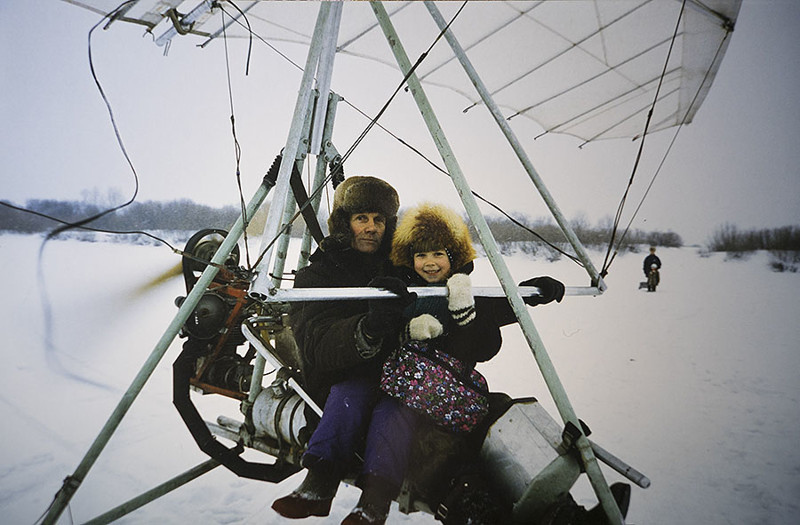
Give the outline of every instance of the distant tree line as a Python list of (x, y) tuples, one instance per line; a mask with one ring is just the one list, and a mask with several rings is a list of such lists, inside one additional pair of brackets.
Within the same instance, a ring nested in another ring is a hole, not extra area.
[[(154, 201), (136, 202), (92, 222), (86, 226), (96, 229), (114, 231), (197, 231), (204, 228), (229, 229), (240, 215), (240, 208), (236, 206), (213, 207), (195, 203), (187, 198), (166, 202)], [(22, 233), (36, 233), (52, 231), (62, 224), (44, 216), (71, 223), (96, 215), (114, 206), (110, 204), (100, 204), (102, 197), (88, 195), (84, 201), (28, 200), (23, 207), (40, 215), (27, 213), (0, 205), (0, 230)], [(567, 240), (560, 229), (550, 219), (516, 219), (524, 228), (505, 217), (486, 217), (489, 227), (504, 252), (518, 249), (528, 253), (537, 253), (541, 248), (557, 257), (557, 250), (550, 248), (548, 244), (564, 249), (568, 246)], [(619, 248), (622, 251), (638, 251), (640, 245), (647, 244), (668, 247), (681, 247), (683, 243), (681, 237), (673, 232), (629, 230), (625, 235)], [(585, 246), (598, 249), (605, 249), (609, 243), (612, 227), (610, 218), (593, 227), (584, 216), (571, 220), (571, 225), (578, 237)], [(299, 235), (303, 229), (300, 225), (303, 219), (299, 219), (292, 231), (293, 235)], [(263, 221), (263, 213), (253, 222)]]
[[(506, 218), (490, 217), (487, 222), (502, 251), (507, 252), (515, 249), (533, 254), (543, 251), (548, 257), (559, 258), (557, 251), (551, 245), (564, 250), (568, 247), (567, 239), (560, 228), (551, 219), (516, 219), (523, 227)], [(624, 233), (619, 229), (614, 240), (614, 248), (622, 252), (627, 251), (639, 252), (641, 245), (653, 245), (663, 247), (683, 247), (682, 237), (673, 231), (654, 231), (646, 232), (635, 228)], [(588, 248), (603, 250), (607, 248), (611, 239), (613, 225), (611, 219), (604, 219), (594, 226), (583, 216), (570, 220), (570, 225), (581, 243)]]
[[(219, 208), (199, 204), (187, 199), (182, 199), (168, 202), (150, 201), (133, 203), (121, 209), (100, 218), (87, 225), (92, 228), (114, 231), (153, 230), (195, 231), (205, 228), (216, 228), (229, 229), (240, 215), (240, 208), (231, 205)], [(21, 207), (39, 214), (28, 213), (0, 205), (0, 231), (24, 233), (34, 233), (52, 231), (64, 222), (73, 223), (98, 214), (111, 207), (86, 202), (49, 200), (29, 200)], [(59, 221), (52, 220), (46, 217), (51, 217)]]
[(708, 250), (714, 252), (746, 252), (760, 250), (785, 250), (800, 251), (800, 226), (786, 226), (777, 228), (742, 231), (734, 225), (726, 223), (716, 229), (707, 242)]
[(755, 251), (765, 250), (770, 252), (770, 260), (769, 264), (773, 270), (780, 272), (796, 272), (800, 270), (800, 226), (787, 226), (769, 229), (748, 230), (744, 231), (739, 229), (734, 225), (727, 223), (717, 228), (706, 243), (707, 252), (726, 252), (729, 258), (742, 258)]

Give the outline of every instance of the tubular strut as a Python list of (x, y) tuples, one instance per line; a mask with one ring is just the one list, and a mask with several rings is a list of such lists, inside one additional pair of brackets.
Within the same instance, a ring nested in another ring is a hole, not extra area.
[[(486, 87), (483, 83), (452, 32), (447, 29), (445, 36), (453, 51), (478, 92), (487, 108), (503, 133), (546, 204), (581, 262), (588, 273), (593, 286), (597, 286), (601, 292), (605, 291), (606, 286), (582, 244), (545, 185), (524, 149)], [(440, 29), (445, 30), (446, 22), (435, 5), (431, 2), (424, 2)]]
[[(416, 75), (412, 73), (408, 78), (409, 87), (471, 220), (477, 231), (481, 242), (516, 315), (563, 421), (579, 427), (579, 421), (576, 415), (521, 297), (519, 290), (501, 256), (495, 240), (481, 212), (423, 89)], [(623, 524), (624, 520), (615, 502), (587, 437), (581, 432), (576, 442), (586, 472), (606, 514), (614, 525)], [(446, 26), (437, 8), (430, 2), (426, 2), (426, 6), (441, 29), (467, 73), (497, 120), (499, 111), (455, 38)], [(381, 2), (371, 2), (372, 7), (401, 70), (405, 76), (411, 68), (411, 64), (396, 32)], [(527, 158), (509, 128), (501, 124), (501, 128), (512, 145), (531, 176), (537, 188), (545, 199), (558, 220), (560, 213), (556, 214), (557, 207)], [(602, 281), (584, 252), (588, 270), (602, 287)], [(570, 239), (579, 254), (584, 251), (577, 239)], [(568, 235), (571, 230), (564, 230)]]
[[(81, 484), (144, 386), (182, 327), (194, 310), (205, 291), (243, 233), (245, 226), (241, 215), (199, 278), (191, 292), (186, 297), (172, 321), (141, 368), (72, 475), (67, 478), (57, 494), (42, 523), (46, 525), (55, 523)], [(245, 216), (252, 216), (266, 197), (273, 186), (265, 179), (246, 208)]]
[(116, 507), (97, 517), (86, 522), (84, 525), (103, 525), (114, 521), (134, 511), (144, 505), (172, 491), (206, 473), (219, 466), (221, 464), (214, 459), (210, 459), (173, 478), (150, 490)]
[[(244, 233), (244, 217), (252, 217), (275, 186), (277, 195), (288, 197), (289, 176), (297, 154), (308, 109), (308, 99), (306, 95), (312, 91), (315, 66), (319, 59), (321, 43), (317, 37), (327, 26), (328, 13), (334, 8), (339, 12), (340, 6), (331, 7), (331, 3), (326, 2), (321, 5), (317, 23), (319, 31), (315, 32), (300, 88), (299, 95), (277, 182), (265, 179), (245, 209), (244, 216), (240, 216), (201, 275), (193, 288), (181, 305), (172, 321), (139, 371), (72, 475), (67, 476), (42, 521), (44, 525), (55, 524), (114, 433), (182, 327), (186, 322), (216, 274)], [(273, 237), (277, 231), (279, 217), (271, 215), (274, 225)], [(263, 372), (264, 359), (256, 359), (256, 369), (260, 363)], [(257, 384), (250, 389), (255, 392)], [(209, 0), (205, 0), (201, 5), (207, 4)], [(271, 206), (270, 210), (281, 206)]]
[[(332, 55), (327, 58), (323, 55), (335, 49), (335, 38), (342, 7), (338, 2), (323, 2), (320, 7), (319, 16), (309, 52), (277, 180), (264, 180), (244, 212), (244, 216), (251, 217), (274, 186), (277, 197), (270, 208), (263, 238), (265, 244), (277, 235), (281, 217), (293, 203), (289, 191), (289, 178), (297, 159), (305, 159), (306, 153), (300, 151), (300, 144), (308, 139), (312, 86), (317, 70), (332, 67)], [(493, 238), (430, 106), (416, 76), (412, 74), (408, 81), (416, 101), (472, 221), (476, 225), (482, 243), (514, 310), (564, 421), (578, 425), (578, 421), (550, 361), (522, 300), (519, 290), (513, 282)], [(57, 521), (157, 365), (198, 303), (209, 284), (244, 232), (244, 219), (240, 217), (180, 307), (177, 313), (73, 474), (67, 477), (43, 520), (46, 525)], [(615, 524), (622, 521), (592, 451), (592, 444), (581, 434), (577, 443), (588, 474), (602, 502), (611, 501), (612, 510), (604, 503), (603, 507), (609, 516), (616, 517)], [(410, 70), (409, 61), (380, 2), (374, 2), (372, 6), (403, 72)], [(270, 247), (258, 269), (259, 275), (250, 293), (275, 291), (276, 282), (270, 283), (266, 269), (274, 250)], [(556, 208), (515, 139), (500, 124), (554, 214)], [(569, 238), (592, 277), (592, 283), (602, 292), (605, 286), (577, 240)], [(265, 361), (260, 354), (256, 360), (249, 401), (259, 392)], [(211, 460), (175, 480), (187, 481), (213, 465), (217, 460)], [(189, 23), (211, 4), (204, 0), (195, 10), (183, 19)], [(276, 270), (273, 274), (279, 275), (285, 256), (279, 249), (275, 258)], [(325, 118), (326, 126), (332, 121), (332, 109), (338, 101), (332, 94), (328, 110), (330, 119)], [(455, 50), (458, 45), (447, 31), (446, 36)], [(461, 55), (457, 52), (464, 68), (473, 76)], [(321, 87), (320, 92), (327, 92), (327, 79)], [(429, 5), (435, 19), (436, 7)], [(572, 233), (565, 221), (565, 233)], [(326, 129), (324, 135), (330, 138), (330, 130)], [(319, 165), (317, 179), (322, 178)]]

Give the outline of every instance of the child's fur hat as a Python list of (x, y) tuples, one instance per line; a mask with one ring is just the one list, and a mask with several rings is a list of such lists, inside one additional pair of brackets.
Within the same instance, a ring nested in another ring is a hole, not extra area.
[(462, 218), (452, 210), (444, 206), (428, 203), (424, 203), (405, 212), (399, 222), (392, 241), (391, 260), (394, 265), (414, 268), (414, 253), (445, 249), (449, 255), (452, 271), (456, 271), (477, 257), (472, 244), (468, 228)]
[(383, 214), (386, 219), (386, 230), (381, 247), (388, 251), (388, 246), (396, 225), (399, 206), (399, 198), (395, 189), (385, 181), (371, 176), (353, 176), (344, 180), (335, 190), (332, 210), (328, 221), (329, 235), (345, 241), (352, 240), (352, 232), (350, 228), (350, 219), (353, 214), (375, 212)]

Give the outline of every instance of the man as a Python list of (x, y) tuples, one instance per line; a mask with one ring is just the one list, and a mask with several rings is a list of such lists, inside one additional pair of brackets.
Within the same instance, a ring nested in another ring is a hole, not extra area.
[(661, 266), (661, 261), (655, 254), (656, 249), (655, 246), (650, 246), (650, 254), (644, 259), (643, 270), (646, 277), (646, 282), (639, 285), (641, 289), (646, 283), (647, 290), (649, 292), (655, 292), (660, 280), (660, 275), (658, 271)]
[(661, 262), (658, 256), (655, 254), (656, 250), (656, 246), (651, 246), (649, 250), (650, 254), (644, 258), (643, 268), (645, 277), (649, 277), (650, 272), (652, 265), (656, 265), (656, 269), (661, 269)]
[[(356, 455), (366, 437), (366, 447), (359, 485), (369, 485), (391, 501), (399, 490), (395, 483), (369, 476), (371, 462), (385, 460), (381, 453), (394, 433), (414, 431), (405, 421), (387, 420), (380, 412), (373, 412), (379, 390), (377, 386), (383, 361), (396, 342), (403, 322), (402, 311), (414, 299), (401, 280), (390, 276), (391, 266), (388, 257), (400, 203), (396, 191), (385, 181), (372, 177), (356, 176), (347, 179), (337, 187), (328, 224), (329, 234), (311, 257), (309, 266), (297, 271), (294, 288), (375, 286), (390, 290), (401, 297), (397, 299), (297, 303), (290, 312), (291, 324), (302, 356), (306, 388), (311, 396), (324, 407), (323, 415), (308, 444), (302, 463), (308, 470), (306, 477), (297, 490), (273, 503), (273, 509), (284, 517), (327, 516), (340, 481), (357, 467)], [(343, 524), (381, 523), (385, 521), (388, 508), (373, 509), (363, 497)]]

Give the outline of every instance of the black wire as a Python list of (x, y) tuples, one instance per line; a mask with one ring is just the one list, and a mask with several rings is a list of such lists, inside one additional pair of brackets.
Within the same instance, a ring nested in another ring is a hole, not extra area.
[(632, 216), (625, 230), (619, 240), (615, 249), (614, 254), (608, 264), (609, 266), (616, 256), (621, 245), (631, 226), (633, 221), (640, 210), (654, 183), (656, 178), (660, 174), (668, 156), (676, 142), (677, 138), (694, 106), (713, 68), (713, 65), (717, 60), (730, 34), (728, 30), (719, 45), (709, 68), (706, 72), (685, 114), (675, 132), (666, 151), (663, 156), (644, 194)]
[[(659, 81), (655, 93), (654, 99), (649, 110), (642, 135), (642, 139), (635, 159), (633, 168), (627, 186), (618, 206), (614, 221), (604, 262), (600, 275), (604, 277), (607, 275), (609, 267), (614, 257), (611, 257), (611, 253), (614, 248), (614, 242), (616, 235), (622, 216), (623, 209), (639, 166), (653, 113), (657, 102), (675, 42), (676, 41), (685, 8), (686, 0), (683, 0), (670, 44)], [(624, 237), (627, 233), (627, 228), (621, 237)]]
[[(249, 75), (249, 70), (252, 52), (253, 34), (249, 20), (245, 13), (231, 0), (227, 0), (240, 14), (247, 24), (247, 29), (249, 37), (248, 45), (248, 49), (246, 61), (245, 76)], [(222, 27), (225, 40), (227, 41), (227, 35), (225, 29), (224, 18), (224, 14), (228, 14), (231, 19), (238, 22), (238, 20), (226, 12), (220, 4), (217, 4), (223, 14), (223, 23)], [(226, 43), (226, 51), (227, 49), (227, 42)]]
[[(165, 245), (176, 253), (181, 254), (182, 252), (174, 247), (166, 240), (146, 231), (140, 230), (117, 230), (105, 229), (83, 225), (81, 226), (76, 226), (77, 229), (94, 232), (118, 235), (142, 235), (150, 238)], [(73, 223), (30, 209), (14, 205), (4, 201), (0, 201), (0, 205), (18, 211), (37, 216), (65, 225), (72, 225)]]
[[(232, 136), (234, 144), (236, 168), (235, 173), (240, 203), (241, 212), (243, 223), (243, 233), (246, 258), (248, 269), (252, 269), (250, 262), (250, 256), (247, 229), (250, 219), (247, 215), (246, 206), (242, 188), (240, 164), (241, 162), (241, 147), (236, 134), (235, 115), (229, 56), (228, 45), (227, 32), (225, 28), (225, 16), (227, 13), (221, 9), (221, 13), (227, 80), (228, 93), (231, 116), (230, 115)], [(251, 36), (248, 49), (247, 64), (245, 75), (248, 75), (252, 40)], [(232, 3), (245, 19), (247, 19), (243, 12), (236, 6)]]
[[(566, 252), (540, 235), (540, 234), (512, 216), (494, 203), (471, 189), (472, 195), (493, 208), (504, 216), (514, 224), (528, 232), (555, 251), (570, 259), (582, 267), (585, 265), (575, 256)], [(440, 166), (422, 152), (402, 138), (392, 132), (380, 124), (375, 124), (381, 129), (404, 146), (427, 162), (436, 170), (450, 178), (450, 175), (445, 168)], [(371, 118), (360, 109), (345, 99), (342, 100), (352, 108), (366, 118)]]
[(118, 144), (130, 168), (134, 178), (134, 192), (130, 199), (124, 203), (78, 221), (67, 221), (39, 212), (5, 202), (0, 201), (0, 205), (19, 211), (42, 217), (63, 225), (48, 233), (44, 241), (45, 242), (70, 229), (79, 229), (101, 233), (125, 235), (137, 234), (146, 236), (164, 244), (177, 253), (181, 253), (164, 239), (145, 231), (137, 230), (122, 231), (91, 227), (86, 225), (107, 215), (120, 210), (134, 203), (139, 191), (139, 176), (125, 147), (115, 119), (111, 105), (104, 91), (95, 71), (92, 52), (92, 37), (95, 30), (106, 20), (112, 20), (124, 13), (129, 4), (134, 4), (138, 0), (126, 0), (100, 19), (90, 30), (88, 34), (88, 55), (91, 74), (98, 90), (106, 106)]
[[(247, 25), (242, 24), (238, 19), (231, 17), (235, 22), (248, 31), (250, 38), (254, 37), (260, 41), (282, 58), (300, 71), (303, 71), (303, 67), (294, 61), (284, 53), (279, 50), (256, 32), (251, 29), (249, 22), (246, 18)], [(224, 7), (218, 3), (217, 6), (224, 11)], [(208, 41), (201, 46), (202, 47), (208, 43)]]
[(345, 153), (335, 169), (330, 171), (318, 188), (315, 189), (304, 204), (297, 210), (293, 216), (280, 230), (276, 235), (265, 247), (258, 259), (255, 266), (257, 267), (263, 258), (280, 237), (284, 233), (290, 228), (292, 223), (300, 216), (302, 212), (322, 190), (325, 186), (341, 168), (346, 160), (360, 144), (386, 111), (397, 95), (403, 88), (408, 80), (414, 73), (419, 66), (427, 57), (430, 51), (443, 36), (450, 26), (460, 14), (466, 5), (466, 0), (443, 30), (442, 29), (435, 39), (429, 46), (419, 57), (402, 79), (388, 99), (381, 108), (375, 117), (371, 119), (369, 123)]
[[(380, 118), (410, 77), (416, 70), (434, 46), (442, 37), (462, 11), (468, 3), (464, 2), (461, 7), (424, 53), (423, 52), (375, 117), (371, 117), (344, 98), (345, 102), (355, 110), (370, 120), (369, 124), (342, 157), (339, 166), (343, 165), (345, 160), (349, 157), (371, 129), (375, 126), (379, 127), (402, 144), (424, 159), (437, 170), (449, 177), (449, 173), (443, 168), (439, 166), (416, 148), (378, 123)], [(577, 257), (566, 252), (554, 244), (548, 241), (538, 233), (510, 215), (497, 205), (472, 190), (474, 196), (492, 207), (506, 217), (514, 224), (526, 230), (552, 249), (565, 256), (579, 265), (584, 266)], [(319, 187), (314, 189), (307, 200), (269, 243), (262, 252), (254, 266), (257, 266), (269, 250), (283, 233), (287, 231), (290, 226), (340, 169), (338, 167), (326, 176)]]
[(121, 136), (109, 101), (100, 83), (95, 70), (92, 53), (92, 37), (95, 30), (107, 19), (113, 19), (128, 4), (135, 3), (136, 0), (127, 0), (121, 4), (111, 12), (106, 15), (91, 28), (88, 34), (88, 48), (89, 64), (92, 77), (105, 104), (111, 121), (118, 144), (133, 174), (135, 183), (134, 192), (130, 199), (126, 202), (76, 222), (67, 223), (49, 233), (44, 242), (67, 230), (79, 227), (92, 222), (102, 217), (119, 210), (133, 203), (138, 195), (139, 187), (139, 180), (138, 175), (125, 147)]
[[(533, 235), (543, 243), (551, 248), (577, 263), (582, 268), (583, 264), (577, 257), (566, 252), (540, 235), (539, 233), (512, 216), (496, 204), (471, 189), (471, 194), (475, 197), (496, 210), (514, 224)], [(392, 137), (430, 164), (436, 170), (450, 178), (450, 175), (446, 169), (440, 166), (427, 156), (412, 145), (386, 128), (378, 124), (379, 127)], [(368, 118), (362, 111), (345, 100), (353, 109)]]
[(138, 176), (131, 160), (126, 150), (118, 129), (110, 103), (103, 90), (95, 71), (92, 53), (92, 37), (95, 30), (107, 19), (114, 19), (128, 4), (132, 4), (136, 0), (127, 0), (119, 5), (116, 9), (105, 15), (90, 30), (87, 38), (89, 63), (92, 76), (108, 111), (118, 143), (134, 177), (135, 187), (133, 195), (127, 202), (86, 218), (73, 222), (64, 221), (5, 203), (5, 207), (30, 212), (59, 222), (63, 225), (48, 233), (41, 243), (37, 259), (37, 276), (43, 313), (43, 329), (42, 333), (46, 362), (55, 372), (72, 379), (97, 387), (109, 390), (111, 387), (67, 370), (57, 357), (53, 334), (52, 308), (47, 291), (47, 286), (44, 273), (44, 251), (48, 242), (59, 234), (72, 229), (88, 229), (86, 225), (98, 219), (132, 204), (138, 195), (139, 183)]

